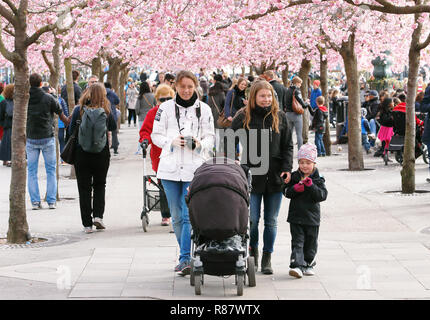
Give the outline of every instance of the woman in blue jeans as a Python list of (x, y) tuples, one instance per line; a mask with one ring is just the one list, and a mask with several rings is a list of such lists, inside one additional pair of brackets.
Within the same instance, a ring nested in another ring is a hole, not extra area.
[[(250, 255), (254, 257), (257, 267), (259, 238), (258, 226), (261, 215), (261, 205), (264, 201), (264, 211), (263, 254), (261, 262), (261, 271), (265, 274), (272, 274), (271, 259), (277, 232), (277, 219), (282, 199), (282, 185), (290, 181), (293, 157), (292, 131), (288, 123), (284, 112), (280, 110), (271, 84), (264, 80), (253, 83), (250, 90), (250, 97), (246, 108), (238, 112), (232, 123), (231, 128), (236, 132), (241, 129), (245, 130), (246, 134), (239, 134), (240, 143), (247, 151), (242, 157), (241, 162), (249, 167), (252, 174), (252, 189), (250, 203)], [(261, 155), (258, 159), (256, 155)]]
[(176, 87), (177, 93), (174, 99), (163, 102), (160, 106), (155, 116), (151, 138), (153, 143), (162, 149), (156, 178), (161, 179), (167, 199), (172, 219), (172, 224), (180, 249), (179, 263), (174, 270), (184, 275), (190, 274), (191, 227), (188, 210), (185, 200), (187, 189), (194, 175), (195, 170), (206, 160), (215, 143), (215, 137), (213, 116), (210, 107), (198, 99), (196, 91), (199, 82), (192, 72), (180, 71), (176, 78)]

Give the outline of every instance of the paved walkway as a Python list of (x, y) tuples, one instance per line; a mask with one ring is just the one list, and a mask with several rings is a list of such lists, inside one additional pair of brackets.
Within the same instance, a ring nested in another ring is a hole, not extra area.
[[(257, 286), (253, 288), (246, 287), (243, 297), (237, 297), (234, 277), (224, 278), (206, 276), (201, 297), (196, 297), (187, 277), (180, 277), (173, 272), (178, 254), (178, 248), (170, 227), (162, 227), (160, 213), (151, 213), (149, 232), (145, 233), (141, 229), (140, 213), (142, 205), (142, 182), (143, 162), (141, 156), (134, 154), (137, 149), (137, 129), (123, 126), (120, 135), (120, 155), (112, 158), (108, 176), (105, 221), (108, 230), (88, 235), (83, 233), (80, 218), (76, 181), (68, 179), (70, 166), (61, 166), (60, 201), (56, 210), (26, 211), (31, 233), (57, 241), (70, 239), (70, 243), (32, 248), (11, 249), (0, 245), (0, 299), (82, 299), (95, 298), (156, 299), (338, 299), (430, 299), (430, 227), (430, 193), (405, 196), (384, 192), (400, 190), (400, 166), (394, 162), (385, 167), (381, 159), (365, 155), (365, 166), (376, 170), (357, 172), (339, 171), (347, 168), (346, 144), (341, 146), (345, 149), (339, 152), (336, 145), (331, 148), (339, 155), (318, 159), (318, 165), (326, 180), (329, 193), (328, 200), (322, 204), (322, 219), (315, 277), (295, 279), (288, 275), (290, 244), (289, 226), (286, 220), (289, 201), (284, 198), (278, 222), (278, 231), (272, 265), (275, 275), (268, 276), (257, 272)], [(0, 190), (0, 235), (5, 236), (8, 225), (8, 200), (10, 168), (0, 167), (0, 180), (3, 186)], [(419, 157), (416, 167), (417, 189), (430, 191), (430, 185), (424, 181), (428, 176), (428, 168)], [(44, 178), (43, 160), (38, 173)], [(46, 189), (41, 177), (41, 192)]]

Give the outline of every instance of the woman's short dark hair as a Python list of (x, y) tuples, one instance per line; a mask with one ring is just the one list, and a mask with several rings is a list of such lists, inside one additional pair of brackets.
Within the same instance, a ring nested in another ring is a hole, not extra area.
[(148, 83), (146, 82), (148, 81), (142, 81), (140, 85), (139, 92), (139, 97), (141, 97), (146, 93), (150, 93), (151, 91)]
[(35, 73), (33, 73), (32, 75), (31, 73), (29, 80), (31, 88), (32, 87), (40, 87), (40, 85), (42, 82), (42, 78), (39, 74)]

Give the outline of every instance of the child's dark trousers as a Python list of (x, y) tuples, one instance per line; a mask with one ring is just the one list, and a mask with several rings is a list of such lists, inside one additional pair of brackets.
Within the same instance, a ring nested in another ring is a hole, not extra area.
[(314, 260), (317, 253), (317, 245), (319, 229), (319, 226), (315, 226), (305, 225), (290, 223), (290, 230), (292, 238), (291, 244), (292, 246), (292, 250), (290, 262), (290, 268), (297, 268), (304, 269), (311, 266), (316, 265)]

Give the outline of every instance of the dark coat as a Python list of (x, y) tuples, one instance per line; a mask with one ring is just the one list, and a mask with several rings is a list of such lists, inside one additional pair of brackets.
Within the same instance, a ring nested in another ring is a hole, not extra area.
[(313, 182), (311, 187), (305, 186), (305, 190), (301, 193), (294, 191), (294, 185), (301, 181), (302, 173), (298, 170), (292, 173), (291, 181), (285, 186), (283, 194), (290, 199), (289, 211), (287, 221), (290, 223), (315, 226), (320, 226), (320, 202), (325, 201), (328, 193), (325, 184), (325, 179), (319, 175), (318, 169), (316, 169), (310, 176)]
[(287, 88), (276, 80), (271, 80), (269, 83), (271, 84), (273, 88), (277, 95), (280, 111), (286, 109), (286, 96)]
[(324, 133), (325, 131), (325, 121), (328, 117), (328, 111), (327, 107), (324, 106), (320, 106), (315, 109), (309, 108), (309, 110), (313, 117), (312, 122), (312, 129), (313, 129), (318, 133)]
[[(74, 92), (75, 105), (77, 105), (81, 95), (82, 94), (82, 90), (80, 86), (75, 82), (73, 82)], [(61, 89), (61, 96), (65, 101), (68, 106), (68, 98), (67, 89), (67, 85), (63, 85), (63, 86)]]
[(114, 119), (116, 121), (118, 120), (118, 116), (116, 111), (116, 107), (120, 102), (120, 100), (117, 94), (112, 90), (108, 88), (106, 88), (107, 95), (107, 99), (110, 101), (111, 107), (111, 112)]
[[(293, 161), (293, 151), (292, 130), (288, 125), (285, 113), (281, 111), (278, 112), (279, 122), (279, 134), (272, 130), (272, 116), (270, 115), (264, 120), (265, 115), (270, 112), (270, 108), (262, 108), (257, 106), (251, 112), (251, 120), (249, 125), (250, 129), (257, 129), (257, 145), (251, 145), (250, 142), (249, 130), (245, 128), (246, 134), (246, 141), (241, 141), (242, 145), (250, 146), (247, 149), (247, 154), (242, 155), (242, 161), (251, 169), (252, 177), (252, 192), (257, 193), (268, 193), (281, 192), (284, 182), (280, 176), (281, 172), (291, 172)], [(269, 168), (267, 174), (257, 175), (253, 174), (252, 168), (260, 167), (262, 163), (256, 164), (250, 162), (250, 148), (258, 148), (252, 150), (251, 154), (261, 155), (261, 137), (262, 129), (269, 129)], [(233, 120), (231, 127), (235, 131), (244, 127), (245, 115), (245, 110), (239, 112)]]
[(236, 84), (234, 88), (228, 91), (226, 97), (224, 107), (224, 113), (226, 117), (230, 117), (228, 116), (234, 117), (237, 111), (238, 111), (245, 106), (243, 100), (246, 100), (245, 91), (246, 90), (240, 91)]
[(379, 108), (380, 100), (376, 97), (371, 100), (370, 99), (366, 105), (367, 112), (366, 119), (370, 121), (370, 120), (375, 118), (378, 112)]
[(293, 92), (297, 101), (301, 104), (303, 108), (307, 108), (310, 105), (304, 102), (302, 97), (300, 88), (298, 88), (293, 85), (292, 85), (286, 90), (285, 99), (285, 107), (284, 112), (293, 112), (292, 106)]
[(220, 128), (217, 124), (218, 119), (219, 117), (219, 113), (223, 111), (224, 109), (225, 101), (225, 97), (224, 88), (221, 82), (216, 82), (213, 86), (209, 88), (208, 99), (208, 105), (210, 106), (213, 115), (215, 128)]
[(426, 88), (425, 95), (420, 105), (420, 112), (423, 113), (427, 113), (424, 122), (424, 132), (422, 138), (422, 140), (425, 144), (430, 145), (430, 86)]
[(2, 128), (7, 129), (12, 128), (13, 116), (13, 100), (9, 99), (5, 99), (0, 102), (0, 124), (4, 127)]
[(45, 93), (40, 87), (30, 87), (30, 94), (28, 106), (27, 121), (26, 133), (28, 139), (42, 139), (54, 137), (54, 130), (53, 113), (60, 115), (63, 113), (61, 107), (56, 99), (50, 94)]

